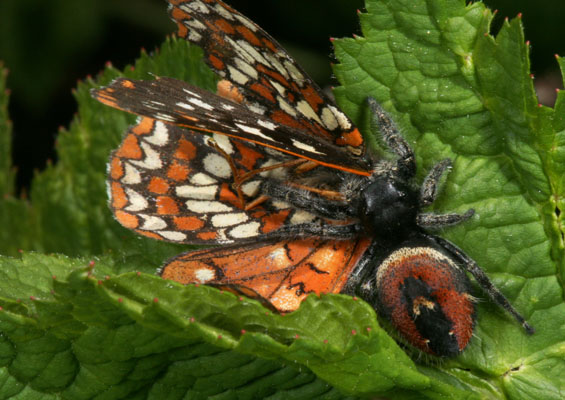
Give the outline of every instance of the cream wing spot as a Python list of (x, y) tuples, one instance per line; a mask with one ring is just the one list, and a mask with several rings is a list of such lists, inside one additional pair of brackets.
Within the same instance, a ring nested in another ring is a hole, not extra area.
[(192, 15), (192, 11), (203, 14), (208, 14), (210, 11), (206, 5), (200, 1), (194, 1), (190, 2), (187, 2), (183, 3), (178, 7)]
[(249, 81), (249, 77), (247, 76), (242, 72), (236, 68), (230, 65), (228, 65), (228, 70), (232, 80), (237, 83), (241, 85), (244, 85)]
[(226, 159), (218, 154), (212, 153), (207, 155), (203, 160), (203, 165), (206, 172), (220, 178), (228, 178), (232, 176), (231, 169)]
[(214, 133), (213, 135), (213, 139), (218, 147), (219, 147), (225, 152), (228, 154), (232, 154), (234, 153), (234, 149), (231, 142), (230, 138), (227, 136)]
[(313, 146), (300, 142), (297, 140), (293, 138), (291, 138), (292, 144), (297, 148), (311, 153), (320, 154), (325, 154), (321, 152), (316, 150)]
[(257, 31), (258, 28), (250, 21), (246, 18), (240, 15), (234, 15), (241, 23), (254, 32)]
[(265, 128), (269, 130), (275, 130), (277, 127), (277, 125), (269, 121), (259, 119), (257, 122), (260, 126)]
[(189, 102), (199, 107), (209, 111), (214, 110), (214, 107), (197, 98), (189, 98), (188, 101)]
[(270, 138), (270, 137), (263, 134), (258, 128), (252, 127), (238, 123), (234, 124), (243, 131), (250, 134), (270, 141), (274, 141), (274, 139)]
[(338, 128), (338, 122), (335, 116), (331, 110), (327, 107), (324, 107), (321, 114), (321, 118), (324, 126), (328, 129), (330, 130), (334, 130)]
[(132, 185), (136, 184), (141, 183), (141, 175), (138, 169), (137, 169), (132, 165), (131, 164), (126, 162), (125, 165), (125, 172), (124, 176), (121, 180), (121, 182), (127, 185)]
[(218, 185), (200, 186), (187, 185), (183, 185), (176, 188), (176, 194), (180, 197), (201, 200), (211, 200), (215, 199), (218, 188)]
[(139, 211), (144, 210), (148, 207), (148, 203), (145, 197), (139, 193), (130, 188), (126, 188), (126, 194), (129, 201), (129, 205), (124, 210), (135, 212)]
[(347, 130), (351, 128), (352, 126), (351, 122), (347, 116), (342, 112), (333, 106), (329, 105), (330, 106), (327, 106), (332, 112), (336, 118), (339, 124), (342, 129)]
[(159, 153), (154, 150), (148, 143), (142, 142), (140, 146), (144, 150), (145, 158), (142, 160), (129, 160), (132, 164), (142, 168), (153, 170), (160, 169), (162, 166), (162, 162), (159, 156)]
[(161, 218), (154, 216), (147, 215), (143, 214), (139, 214), (139, 215), (143, 220), (143, 222), (139, 229), (150, 231), (158, 231), (163, 229), (167, 227), (167, 225), (165, 221)]
[(296, 110), (285, 101), (281, 96), (277, 96), (277, 100), (279, 104), (280, 108), (288, 114), (295, 117), (297, 116)]
[(181, 232), (177, 231), (164, 231), (162, 230), (157, 232), (159, 234), (164, 238), (167, 240), (179, 242), (185, 240), (187, 237), (187, 235)]
[(240, 225), (232, 229), (228, 232), (229, 236), (235, 239), (240, 238), (246, 238), (256, 236), (259, 234), (260, 222), (250, 222), (246, 224)]
[(233, 207), (228, 206), (225, 204), (217, 201), (195, 200), (188, 200), (185, 204), (188, 210), (197, 214), (212, 213), (232, 212), (234, 210)]
[(195, 271), (194, 274), (197, 280), (201, 283), (206, 283), (214, 279), (215, 279), (215, 273), (212, 269), (202, 268)]
[(151, 135), (145, 138), (144, 140), (149, 143), (160, 147), (168, 143), (169, 137), (169, 131), (165, 123), (156, 120), (154, 129)]
[(195, 19), (191, 19), (186, 22), (187, 23), (185, 24), (194, 29), (202, 31), (207, 29), (207, 28), (204, 24), (199, 21)]
[(230, 213), (228, 214), (221, 214), (215, 215), (211, 218), (211, 222), (214, 227), (226, 227), (231, 226), (245, 222), (250, 218), (244, 213)]
[(178, 102), (177, 101), (176, 106), (190, 111), (194, 111), (195, 109), (194, 107), (186, 103)]
[(235, 61), (236, 67), (244, 73), (254, 79), (258, 79), (258, 71), (251, 65), (247, 62), (236, 56)]
[(224, 18), (233, 22), (234, 18), (233, 14), (228, 11), (223, 7), (219, 4), (216, 4), (214, 7), (215, 11)]
[(302, 114), (308, 118), (312, 119), (323, 125), (322, 122), (319, 117), (314, 111), (308, 102), (304, 101), (306, 100), (302, 100), (297, 103), (297, 108)]
[(217, 180), (208, 175), (201, 172), (200, 172), (191, 176), (189, 180), (192, 184), (201, 186), (212, 185), (217, 183)]

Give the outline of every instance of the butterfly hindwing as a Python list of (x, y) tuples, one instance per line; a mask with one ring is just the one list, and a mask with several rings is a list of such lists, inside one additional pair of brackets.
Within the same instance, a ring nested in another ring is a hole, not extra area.
[[(283, 226), (315, 221), (317, 217), (305, 211), (295, 209), (279, 201), (268, 200), (250, 210), (242, 209), (237, 193), (232, 187), (234, 180), (226, 155), (230, 157), (238, 171), (242, 173), (284, 161), (284, 155), (276, 152), (269, 152), (265, 148), (219, 135), (213, 138), (148, 118), (141, 118), (136, 125), (130, 128), (119, 147), (110, 157), (108, 186), (111, 207), (117, 220), (124, 226), (148, 237), (180, 243), (229, 243), (238, 240), (243, 241), (272, 232)], [(264, 178), (285, 179), (286, 169), (278, 168), (252, 177), (241, 186), (246, 202), (252, 201), (261, 195), (260, 188)], [(215, 147), (220, 147), (225, 155), (220, 154)]]
[(222, 287), (262, 300), (281, 312), (294, 311), (309, 293), (339, 293), (344, 287), (351, 272), (363, 256), (370, 243), (370, 239), (356, 239), (339, 241), (311, 238), (300, 240), (292, 239), (276, 242), (262, 242), (245, 245), (229, 246), (188, 252), (169, 260), (161, 270), (161, 277), (183, 283), (200, 283)]

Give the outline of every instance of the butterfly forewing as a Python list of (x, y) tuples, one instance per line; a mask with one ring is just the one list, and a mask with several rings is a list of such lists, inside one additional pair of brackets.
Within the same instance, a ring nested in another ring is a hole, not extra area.
[[(309, 293), (339, 293), (346, 284), (349, 274), (362, 257), (371, 242), (367, 239), (360, 239), (337, 241), (312, 238), (301, 240), (289, 240), (272, 243), (258, 243), (209, 249), (186, 253), (172, 259), (162, 268), (161, 273), (164, 278), (183, 283), (204, 283), (234, 289), (251, 297), (257, 297), (267, 302), (280, 312), (294, 311)], [(250, 288), (252, 292), (246, 291)]]
[(264, 116), (252, 112), (244, 106), (178, 80), (170, 78), (158, 78), (152, 81), (137, 81), (119, 77), (107, 87), (95, 90), (92, 93), (95, 98), (107, 105), (140, 115), (149, 117), (206, 133), (217, 133), (246, 140), (302, 158), (312, 160), (320, 164), (363, 175), (369, 175), (369, 162), (365, 158), (352, 156), (345, 148), (339, 147), (324, 139), (303, 131), (277, 123)]
[(220, 1), (190, 0), (171, 0), (169, 8), (170, 15), (178, 24), (180, 36), (202, 47), (206, 55), (205, 60), (213, 70), (236, 86), (249, 107), (277, 122), (324, 138), (341, 147), (346, 147), (351, 156), (358, 157), (363, 155), (364, 149), (362, 136), (349, 119), (319, 88), (287, 52), (271, 37), (258, 26), (235, 10)]
[[(269, 152), (263, 147), (217, 135), (216, 139), (149, 118), (142, 118), (127, 133), (120, 147), (112, 154), (109, 165), (109, 185), (110, 204), (116, 218), (122, 225), (148, 237), (180, 243), (230, 243), (238, 240), (243, 241), (275, 231), (282, 226), (314, 221), (316, 217), (305, 211), (291, 208), (283, 202), (268, 200), (250, 210), (243, 210), (238, 195), (232, 186), (234, 179), (226, 155), (230, 157), (240, 174), (262, 167), (279, 163), (285, 160), (283, 153)], [(241, 186), (246, 202), (252, 201), (260, 195), (260, 187), (264, 178), (285, 179), (286, 169), (278, 168), (252, 177)], [(221, 148), (224, 154), (218, 153), (216, 146)]]

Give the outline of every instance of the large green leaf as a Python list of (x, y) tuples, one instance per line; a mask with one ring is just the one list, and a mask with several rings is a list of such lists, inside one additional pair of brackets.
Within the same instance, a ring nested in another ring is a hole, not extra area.
[[(201, 62), (199, 50), (173, 38), (165, 42), (157, 55), (142, 54), (134, 67), (120, 72), (109, 66), (97, 80), (80, 83), (75, 95), (79, 104), (79, 115), (58, 139), (59, 162), (35, 177), (30, 201), (12, 198), (13, 182), (9, 161), (1, 161), (0, 176), (4, 198), (0, 199), (1, 253), (16, 255), (19, 249), (88, 256), (95, 260), (23, 253), (19, 259), (0, 257), (0, 374), (0, 398), (34, 398), (236, 398), (340, 398), (346, 395), (403, 398), (560, 398), (564, 365), (563, 347), (565, 314), (562, 296), (564, 180), (565, 150), (564, 94), (560, 93), (554, 109), (538, 107), (529, 73), (528, 54), (519, 19), (504, 23), (496, 38), (487, 33), (493, 14), (480, 3), (467, 5), (458, 0), (367, 0), (367, 13), (360, 14), (363, 37), (334, 41), (339, 62), (334, 69), (342, 85), (335, 92), (341, 107), (357, 121), (372, 142), (365, 99), (371, 94), (391, 113), (416, 151), (420, 178), (436, 162), (450, 156), (455, 166), (434, 209), (441, 212), (464, 211), (472, 206), (478, 213), (471, 221), (440, 233), (457, 243), (485, 269), (498, 286), (538, 330), (529, 338), (511, 318), (485, 300), (479, 303), (478, 325), (470, 345), (461, 357), (440, 363), (416, 356), (413, 362), (379, 326), (374, 312), (368, 304), (342, 295), (311, 297), (296, 312), (283, 317), (267, 311), (258, 303), (207, 287), (183, 286), (153, 276), (154, 270), (168, 257), (187, 249), (136, 237), (112, 220), (105, 198), (105, 162), (133, 117), (92, 101), (87, 90), (120, 75), (150, 80), (148, 73), (176, 77), (212, 89), (216, 80)], [(8, 154), (9, 138), (3, 77), (0, 73), (0, 158)], [(557, 59), (564, 70), (565, 60)]]

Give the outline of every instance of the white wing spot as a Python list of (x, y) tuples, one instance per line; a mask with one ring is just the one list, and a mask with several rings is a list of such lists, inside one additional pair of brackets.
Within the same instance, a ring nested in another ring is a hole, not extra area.
[(191, 98), (187, 100), (189, 101), (189, 102), (194, 104), (197, 106), (210, 111), (215, 109), (210, 105), (197, 98)]
[(246, 18), (240, 15), (234, 15), (239, 21), (247, 27), (254, 32), (257, 31), (257, 26), (256, 26), (250, 21)]
[(312, 119), (323, 125), (322, 122), (319, 117), (314, 111), (308, 102), (304, 101), (306, 100), (302, 100), (297, 103), (297, 108), (302, 114), (308, 118)]
[(258, 79), (258, 71), (254, 68), (247, 62), (238, 57), (235, 57), (235, 63), (237, 68), (247, 75), (255, 79)]
[(259, 119), (257, 122), (258, 124), (259, 125), (267, 129), (271, 130), (275, 130), (277, 127), (277, 125), (269, 121)]
[(297, 140), (293, 138), (290, 138), (294, 146), (299, 149), (309, 152), (317, 154), (326, 154), (316, 150), (313, 146), (300, 142)]
[(262, 64), (270, 67), (271, 65), (270, 64), (252, 45), (245, 41), (241, 40), (240, 39), (237, 43), (258, 62)]
[(181, 232), (175, 231), (160, 231), (156, 232), (158, 233), (167, 240), (180, 242), (181, 241), (185, 240), (187, 237), (187, 235)]
[(192, 106), (186, 103), (181, 102), (177, 102), (176, 105), (177, 106), (187, 110), (192, 111), (196, 109)]
[(217, 13), (226, 19), (231, 21), (232, 20), (234, 19), (233, 15), (227, 10), (219, 4), (216, 4), (214, 7)]
[(269, 80), (270, 84), (274, 86), (277, 91), (280, 95), (284, 96), (286, 91), (286, 88), (277, 82), (273, 81), (274, 80)]
[(121, 181), (123, 183), (127, 185), (131, 185), (141, 183), (141, 175), (138, 169), (137, 169), (129, 163), (125, 163), (125, 174)]
[(304, 80), (305, 80), (303, 75), (291, 61), (285, 60), (284, 62), (284, 66), (289, 72), (293, 79), (294, 79), (301, 87), (304, 82)]
[(164, 121), (174, 122), (175, 120), (175, 118), (170, 115), (157, 112), (159, 113), (155, 113), (155, 119), (156, 119)]
[(325, 127), (330, 130), (334, 130), (339, 127), (338, 126), (338, 122), (335, 116), (331, 110), (327, 107), (324, 107), (321, 114), (321, 118)]
[(198, 94), (185, 88), (181, 89), (190, 96), (198, 98), (200, 98), (202, 97)]
[(316, 216), (306, 211), (302, 210), (296, 210), (294, 214), (292, 216), (290, 220), (291, 225), (292, 224), (298, 224), (309, 223), (315, 220)]
[(176, 188), (176, 192), (177, 196), (186, 198), (202, 200), (212, 200), (215, 198), (218, 187), (217, 185), (201, 186), (187, 185), (183, 185)]
[(168, 143), (169, 137), (168, 128), (165, 123), (156, 120), (154, 129), (152, 135), (151, 135), (143, 139), (146, 141), (157, 146), (162, 146)]
[(212, 153), (207, 155), (203, 160), (205, 171), (217, 177), (224, 178), (228, 178), (232, 175), (230, 166), (225, 158), (218, 154)]
[(235, 107), (231, 105), (226, 104), (222, 104), (222, 108), (223, 108), (228, 111), (232, 111)]
[(204, 185), (211, 185), (217, 183), (217, 180), (206, 174), (200, 172), (191, 176), (190, 181), (192, 184), (197, 185), (203, 186)]
[(212, 213), (231, 212), (235, 210), (228, 206), (223, 203), (216, 201), (194, 200), (189, 200), (185, 203), (188, 210), (198, 214), (207, 213)]
[(247, 221), (249, 217), (244, 213), (231, 213), (227, 214), (223, 214), (215, 215), (211, 218), (211, 222), (214, 227), (224, 227), (231, 226), (242, 223)]
[(205, 283), (215, 278), (215, 273), (213, 270), (205, 268), (201, 268), (201, 269), (196, 270), (194, 274), (197, 280), (202, 283)]
[(127, 187), (126, 192), (130, 205), (125, 208), (125, 210), (135, 212), (143, 210), (148, 207), (148, 203), (145, 197), (133, 190)]
[(221, 148), (222, 150), (228, 154), (232, 154), (234, 151), (230, 138), (228, 136), (214, 133), (213, 138), (217, 146)]
[(186, 21), (188, 22), (185, 24), (194, 29), (201, 30), (199, 31), (208, 29), (207, 28), (204, 24), (197, 20), (194, 19)]
[(337, 120), (341, 128), (345, 130), (349, 130), (352, 126), (351, 122), (347, 116), (342, 112), (333, 106), (329, 105), (331, 106), (328, 106), (333, 113)]
[(231, 78), (233, 81), (242, 85), (245, 85), (249, 79), (250, 78), (236, 68), (228, 64), (228, 68)]
[(143, 225), (139, 228), (141, 229), (151, 231), (156, 231), (161, 230), (167, 227), (167, 225), (165, 221), (161, 218), (154, 216), (142, 214), (138, 215), (144, 220)]
[(145, 158), (142, 160), (130, 160), (131, 163), (139, 167), (152, 170), (160, 169), (162, 166), (162, 162), (159, 156), (159, 153), (154, 150), (149, 144), (142, 142), (140, 146), (144, 150)]
[(243, 131), (252, 135), (257, 136), (270, 141), (274, 141), (275, 140), (263, 134), (259, 129), (252, 127), (247, 126), (239, 123), (235, 123), (235, 125)]
[(296, 110), (287, 103), (281, 96), (277, 96), (277, 98), (280, 108), (287, 113), (292, 116), (296, 117), (297, 115)]
[(204, 14), (208, 14), (210, 10), (208, 8), (205, 4), (200, 1), (192, 1), (194, 2), (186, 3), (187, 2), (183, 3), (178, 7), (189, 13), (193, 10), (200, 13)]
[(260, 181), (256, 180), (244, 183), (241, 187), (241, 188), (243, 192), (246, 196), (252, 197), (256, 196), (259, 189), (260, 183)]
[(259, 234), (260, 223), (255, 221), (242, 225), (240, 225), (230, 230), (228, 235), (234, 238), (245, 238), (255, 236)]

